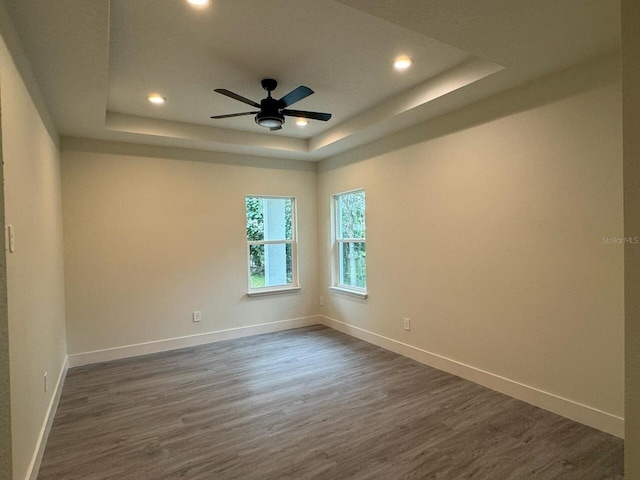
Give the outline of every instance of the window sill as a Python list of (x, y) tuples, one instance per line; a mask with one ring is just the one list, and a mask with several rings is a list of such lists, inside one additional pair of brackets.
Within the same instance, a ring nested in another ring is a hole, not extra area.
[(368, 297), (368, 293), (363, 290), (358, 290), (350, 289), (338, 286), (330, 286), (329, 289), (334, 292), (347, 295), (356, 297), (361, 299), (365, 299)]
[(247, 292), (247, 296), (252, 297), (266, 296), (273, 295), (289, 293), (297, 292), (301, 290), (301, 287), (297, 286), (298, 287), (291, 287), (273, 288), (261, 290), (256, 290)]

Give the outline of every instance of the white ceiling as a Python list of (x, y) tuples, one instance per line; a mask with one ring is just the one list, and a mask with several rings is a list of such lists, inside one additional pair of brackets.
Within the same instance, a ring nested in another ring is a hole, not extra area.
[[(619, 39), (619, 2), (615, 0), (276, 0), (211, 0), (210, 7), (198, 10), (181, 0), (5, 0), (58, 130), (63, 135), (311, 160), (326, 158), (467, 104), (573, 65), (617, 51)], [(279, 132), (271, 132), (255, 124), (251, 116), (213, 121), (208, 116), (253, 110), (249, 106), (213, 92), (213, 88), (225, 88), (257, 101), (265, 96), (259, 80), (269, 77), (279, 80), (276, 98), (303, 84), (317, 92), (291, 108), (333, 113), (330, 122), (311, 121), (306, 128), (298, 128), (291, 118)], [(391, 69), (392, 58), (405, 53), (415, 60), (414, 68), (403, 74)], [(169, 101), (162, 107), (150, 105), (145, 98), (152, 91), (161, 93)]]

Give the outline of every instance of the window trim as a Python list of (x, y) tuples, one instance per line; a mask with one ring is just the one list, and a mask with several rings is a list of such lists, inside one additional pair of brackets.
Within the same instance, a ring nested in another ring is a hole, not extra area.
[[(298, 272), (297, 217), (297, 197), (288, 195), (255, 195), (247, 194), (245, 197), (245, 240), (247, 245), (246, 249), (247, 285), (247, 296), (254, 297), (296, 292), (301, 290), (298, 280), (299, 276)], [(292, 226), (291, 231), (291, 239), (277, 240), (269, 240), (255, 241), (246, 239), (246, 215), (247, 213), (246, 202), (248, 198), (269, 199), (278, 199), (291, 200), (292, 204), (291, 211)], [(250, 271), (251, 259), (251, 246), (256, 245), (273, 245), (278, 244), (291, 245), (291, 252), (292, 279), (291, 283), (274, 286), (256, 287), (258, 288), (251, 287), (251, 275)]]
[(275, 295), (280, 294), (293, 293), (301, 291), (301, 287), (297, 286), (288, 286), (283, 288), (277, 287), (274, 288), (270, 287), (262, 287), (259, 289), (254, 289), (247, 292), (247, 296), (251, 297), (255, 297)]
[(363, 299), (368, 299), (368, 293), (365, 289), (360, 289), (356, 290), (357, 287), (353, 287), (352, 289), (345, 288), (341, 286), (335, 286), (335, 285), (328, 288), (333, 292), (341, 294), (355, 297)]
[[(332, 250), (332, 280), (330, 290), (334, 292), (357, 297), (365, 300), (368, 296), (367, 288), (353, 286), (340, 283), (340, 261), (339, 254), (340, 250), (339, 245), (342, 243), (362, 243), (366, 245), (366, 192), (364, 187), (354, 189), (332, 194)], [(365, 237), (361, 238), (338, 238), (338, 232), (340, 231), (339, 224), (339, 197), (358, 192), (365, 192)]]

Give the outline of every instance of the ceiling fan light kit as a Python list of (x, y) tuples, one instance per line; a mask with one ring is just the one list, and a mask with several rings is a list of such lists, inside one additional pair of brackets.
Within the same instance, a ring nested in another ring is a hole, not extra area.
[(259, 109), (258, 111), (244, 112), (232, 114), (212, 116), (211, 119), (221, 119), (249, 115), (255, 115), (255, 122), (262, 127), (269, 128), (271, 131), (280, 130), (285, 122), (285, 116), (292, 116), (296, 117), (323, 121), (327, 121), (331, 118), (331, 114), (327, 113), (293, 110), (286, 109), (291, 105), (309, 96), (315, 92), (306, 86), (300, 86), (278, 100), (271, 97), (271, 92), (277, 88), (277, 81), (273, 79), (263, 79), (261, 83), (264, 90), (267, 90), (267, 97), (261, 100), (260, 104), (226, 89), (215, 89), (216, 92), (224, 95)]
[(279, 129), (285, 122), (284, 115), (274, 116), (270, 116), (261, 112), (256, 115), (255, 120), (257, 124), (263, 127), (270, 128), (271, 130), (275, 129)]

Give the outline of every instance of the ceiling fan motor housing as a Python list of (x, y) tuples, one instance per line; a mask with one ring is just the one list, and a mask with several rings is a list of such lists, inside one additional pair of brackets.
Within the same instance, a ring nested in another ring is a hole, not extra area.
[(280, 127), (285, 121), (284, 115), (280, 111), (278, 99), (276, 100), (269, 96), (261, 101), (261, 111), (255, 116), (255, 122), (259, 125), (268, 128), (273, 128)]

